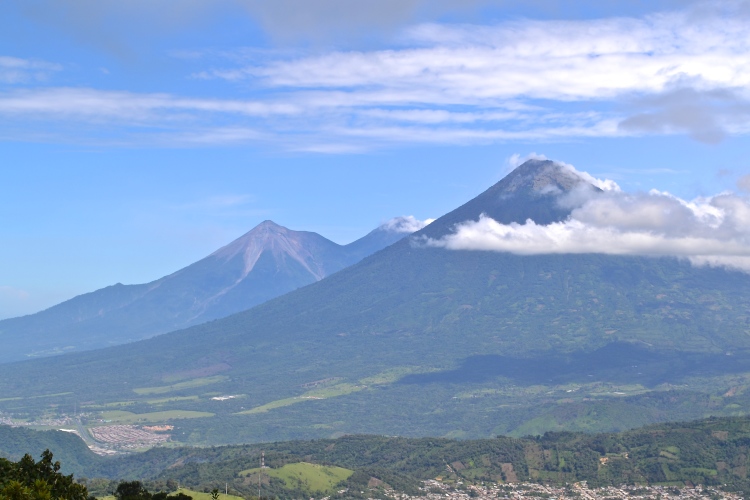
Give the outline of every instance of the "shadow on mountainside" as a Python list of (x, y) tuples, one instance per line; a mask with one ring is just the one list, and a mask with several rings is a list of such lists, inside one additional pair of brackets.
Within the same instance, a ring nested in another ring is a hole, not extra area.
[(637, 383), (649, 387), (664, 383), (677, 383), (689, 376), (706, 376), (750, 372), (750, 353), (740, 352), (731, 355), (659, 351), (628, 343), (617, 342), (591, 352), (578, 352), (565, 355), (549, 354), (531, 358), (519, 358), (497, 355), (476, 355), (465, 358), (457, 369), (433, 373), (408, 375), (399, 380), (399, 384), (446, 384), (479, 383), (502, 377), (524, 385), (578, 383), (601, 381), (621, 383)]

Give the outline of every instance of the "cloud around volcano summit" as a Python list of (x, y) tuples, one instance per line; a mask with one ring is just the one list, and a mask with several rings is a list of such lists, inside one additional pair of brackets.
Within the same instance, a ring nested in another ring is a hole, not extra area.
[(586, 191), (582, 193), (577, 191), (560, 197), (559, 203), (576, 204), (567, 220), (542, 226), (529, 219), (524, 223), (502, 224), (484, 214), (476, 221), (469, 221), (456, 225), (454, 232), (439, 239), (428, 239), (422, 242), (428, 246), (457, 250), (476, 250), (506, 252), (523, 255), (552, 254), (583, 254), (594, 253), (615, 255), (670, 256), (687, 259), (694, 265), (721, 266), (750, 272), (750, 201), (747, 197), (727, 192), (687, 201), (666, 192), (652, 190), (646, 193), (626, 193), (615, 190), (600, 192)]

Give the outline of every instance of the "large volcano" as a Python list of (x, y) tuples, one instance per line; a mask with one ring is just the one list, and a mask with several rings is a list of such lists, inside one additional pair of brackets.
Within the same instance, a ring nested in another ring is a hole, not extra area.
[[(45, 361), (0, 366), (0, 398), (71, 392), (97, 409), (107, 402), (135, 401), (147, 408), (198, 410), (219, 416), (181, 422), (178, 426), (188, 442), (213, 443), (323, 436), (340, 433), (488, 435), (499, 432), (569, 428), (555, 420), (561, 414), (590, 430), (608, 430), (671, 418), (695, 418), (718, 411), (750, 411), (750, 399), (739, 400), (739, 381), (750, 377), (750, 276), (717, 268), (696, 267), (674, 258), (629, 257), (595, 254), (525, 256), (499, 252), (449, 250), (419, 244), (426, 238), (438, 238), (451, 232), (457, 223), (476, 219), (484, 213), (504, 223), (532, 220), (542, 224), (567, 218), (565, 196), (578, 189), (597, 191), (585, 176), (554, 162), (529, 161), (481, 195), (418, 232), (323, 280), (227, 318), (112, 349), (55, 357)], [(218, 256), (242, 270), (260, 266), (255, 251), (224, 250)], [(280, 239), (277, 250), (303, 268), (316, 269), (303, 253), (282, 251)], [(168, 403), (148, 403), (149, 390), (181, 398)], [(238, 397), (219, 403), (211, 402), (209, 394), (230, 394)]]

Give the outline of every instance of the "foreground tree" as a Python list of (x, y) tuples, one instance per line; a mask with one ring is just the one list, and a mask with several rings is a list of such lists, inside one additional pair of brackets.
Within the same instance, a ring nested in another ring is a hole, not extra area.
[(129, 481), (127, 482), (121, 482), (114, 493), (116, 500), (151, 500), (152, 496), (140, 481)]
[(40, 462), (36, 462), (28, 453), (19, 462), (13, 462), (6, 459), (0, 458), (0, 500), (50, 500), (54, 499), (69, 500), (87, 500), (88, 494), (86, 487), (75, 482), (72, 475), (64, 475), (60, 473), (60, 462), (53, 462), (53, 454), (48, 450), (42, 453)]

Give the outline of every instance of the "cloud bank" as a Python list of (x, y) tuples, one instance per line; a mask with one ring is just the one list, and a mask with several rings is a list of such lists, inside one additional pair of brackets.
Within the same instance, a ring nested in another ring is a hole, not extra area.
[(683, 200), (668, 193), (653, 190), (647, 193), (633, 194), (611, 191), (592, 196), (573, 211), (567, 220), (547, 225), (539, 225), (529, 219), (523, 224), (514, 223), (505, 225), (483, 215), (479, 220), (457, 225), (454, 233), (437, 240), (427, 240), (426, 245), (454, 250), (476, 250), (506, 252), (522, 255), (557, 254), (595, 254), (649, 256), (668, 256), (687, 259), (695, 265), (721, 266), (750, 272), (750, 199), (730, 193), (689, 201)]

